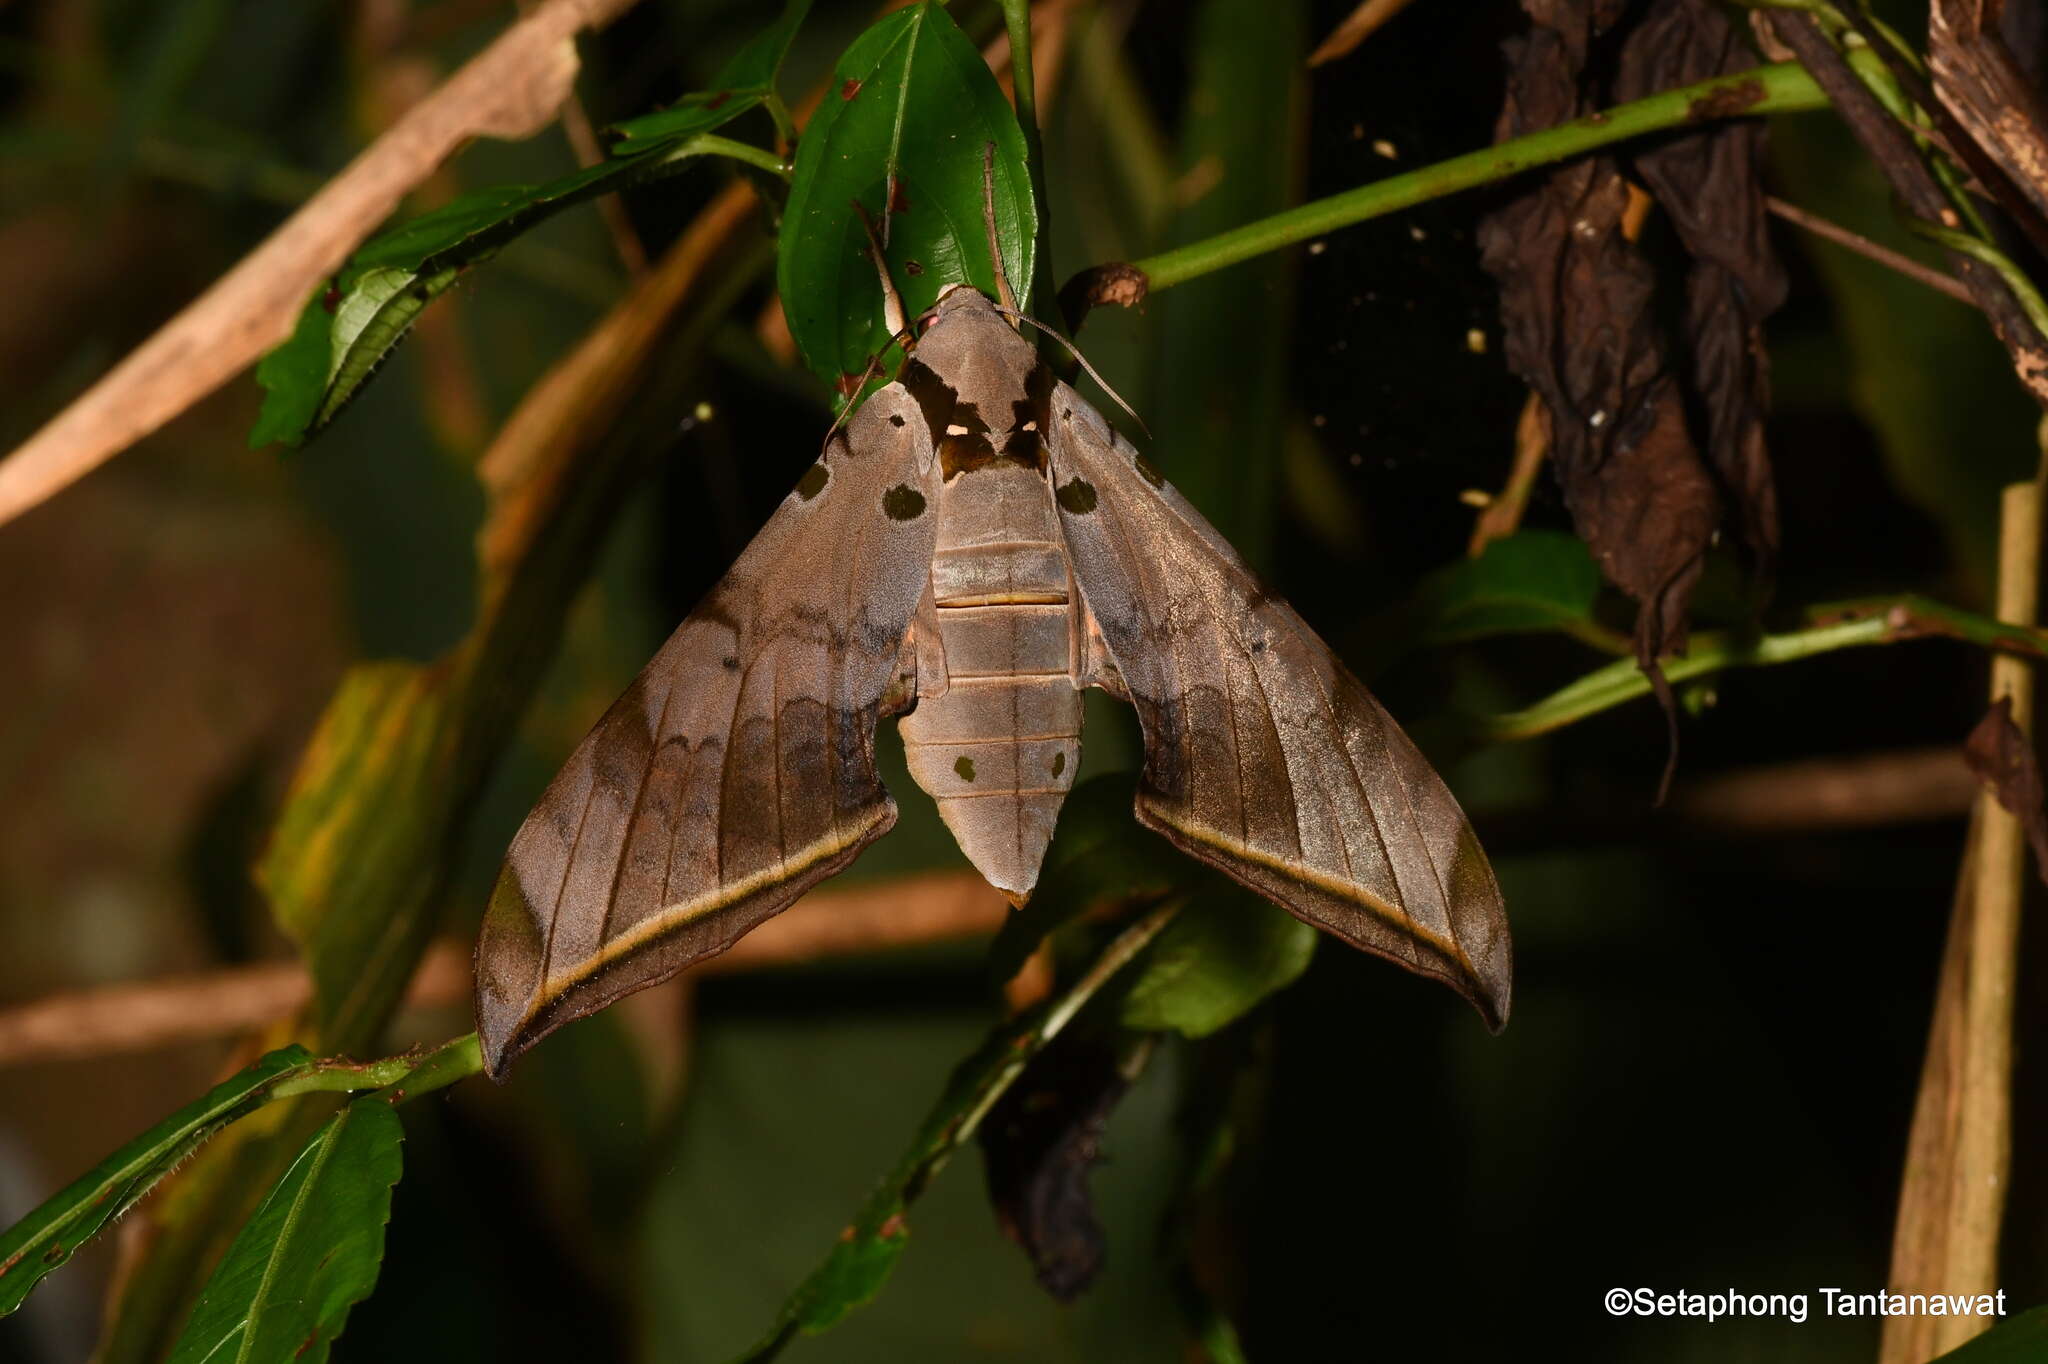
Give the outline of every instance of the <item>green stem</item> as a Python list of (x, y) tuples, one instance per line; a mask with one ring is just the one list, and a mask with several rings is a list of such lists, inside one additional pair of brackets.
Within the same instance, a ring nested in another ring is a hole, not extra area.
[[(1445, 196), (1492, 183), (1627, 139), (1695, 122), (1822, 109), (1829, 101), (1802, 66), (1794, 62), (1770, 65), (1663, 92), (1555, 127), (1302, 205), (1209, 238), (1134, 262), (1156, 291), (1322, 234)], [(1848, 58), (1860, 70), (1881, 65), (1875, 54), (1859, 49)]]
[(273, 1100), (309, 1092), (350, 1092), (373, 1090), (394, 1103), (448, 1086), (483, 1070), (477, 1034), (471, 1033), (429, 1050), (419, 1050), (364, 1063), (338, 1058), (316, 1061), (310, 1071), (275, 1085), (267, 1097)]
[(1986, 265), (1998, 274), (2037, 330), (2048, 338), (2048, 305), (2027, 275), (2006, 255), (1986, 240), (1967, 232), (1947, 228), (1918, 219), (1909, 219), (1906, 226), (1916, 234)]
[[(1947, 637), (2009, 653), (2048, 658), (2048, 631), (2001, 622), (1921, 597), (1911, 595), (1818, 606), (1809, 613), (1816, 623), (1802, 630), (1756, 636), (1716, 632), (1695, 635), (1687, 653), (1662, 661), (1665, 678), (1675, 684), (1731, 668), (1773, 666), (1844, 648), (1887, 644), (1928, 637)], [(1472, 723), (1471, 736), (1482, 741), (1505, 742), (1533, 737), (1651, 693), (1650, 682), (1632, 660), (1621, 660), (1592, 672), (1527, 708), (1480, 717)]]
[(792, 170), (788, 163), (771, 151), (742, 142), (711, 134), (701, 134), (686, 141), (662, 156), (661, 164), (668, 165), (700, 155), (720, 155), (752, 165), (786, 182), (791, 178)]
[(1044, 259), (1049, 253), (1051, 214), (1045, 177), (1043, 143), (1037, 115), (1031, 37), (1029, 0), (1001, 0), (1009, 44), (1014, 106), (1025, 144), (1028, 175), (1037, 213), (1037, 249), (1033, 252), (1031, 278), (1023, 282), (1021, 305), (1050, 324), (1061, 317), (1055, 301), (1049, 295), (1046, 283), (1050, 273)]

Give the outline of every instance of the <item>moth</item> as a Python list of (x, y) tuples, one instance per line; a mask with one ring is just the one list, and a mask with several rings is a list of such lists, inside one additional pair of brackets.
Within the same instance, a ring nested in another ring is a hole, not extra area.
[(897, 819), (874, 762), (879, 719), (896, 716), (909, 767), (980, 874), (1020, 906), (1032, 891), (1062, 803), (1080, 768), (1083, 688), (1098, 687), (1135, 707), (1145, 741), (1137, 820), (1316, 927), (1458, 990), (1497, 1029), (1510, 1008), (1510, 942), (1497, 881), (1460, 807), (1437, 774), (1368, 691), (1141, 454), (1041, 360), (1009, 306), (958, 283), (908, 330), (883, 268), (890, 324), (910, 350), (899, 378), (868, 397), (729, 571), (577, 748), (515, 836), (486, 913), (477, 955), (477, 1016), (486, 1066), (494, 1076), (548, 1032), (719, 952), (849, 863)]

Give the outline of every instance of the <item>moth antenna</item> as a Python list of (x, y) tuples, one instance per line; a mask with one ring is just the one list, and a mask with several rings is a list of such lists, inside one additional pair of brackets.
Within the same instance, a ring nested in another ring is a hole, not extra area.
[(1073, 343), (1049, 326), (1013, 308), (997, 304), (997, 310), (1014, 321), (1032, 326), (1067, 350), (1089, 376), (1134, 421), (1149, 439), (1151, 435), (1148, 427), (1134, 410), (1099, 373)]
[(1015, 298), (1008, 280), (998, 237), (994, 200), (993, 179), (995, 145), (992, 141), (984, 144), (983, 171), (983, 203), (984, 219), (999, 302), (1013, 318), (1017, 316)]
[(872, 220), (863, 204), (856, 198), (852, 202), (862, 224), (866, 236), (870, 258), (876, 269), (884, 299), (885, 323), (893, 337), (904, 332), (907, 320), (904, 304), (886, 264), (886, 259)]

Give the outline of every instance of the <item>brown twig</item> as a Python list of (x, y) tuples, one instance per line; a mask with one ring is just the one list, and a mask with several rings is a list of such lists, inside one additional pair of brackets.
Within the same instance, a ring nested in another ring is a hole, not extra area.
[(1477, 558), (1490, 542), (1513, 535), (1518, 529), (1550, 445), (1550, 414), (1540, 395), (1532, 390), (1528, 395), (1516, 426), (1513, 465), (1500, 493), (1487, 501), (1478, 514), (1468, 546), (1468, 556)]
[(2027, 228), (2038, 249), (2047, 246), (2040, 227), (2048, 218), (2048, 111), (2038, 87), (2007, 46), (1997, 24), (2002, 5), (1981, 0), (1934, 0), (1929, 12), (1928, 59), (1939, 107), (1958, 125), (1956, 141), (1973, 144), (2023, 199), (2016, 209), (2008, 196), (2000, 196), (2015, 220)]
[(39, 503), (184, 411), (289, 335), (304, 302), (362, 240), (397, 207), (401, 197), (465, 142), (477, 136), (525, 139), (554, 118), (571, 87), (578, 64), (572, 39), (579, 30), (604, 26), (636, 0), (552, 0), (517, 22), (393, 126), (246, 257), (0, 464), (0, 524)]
[(1915, 749), (1803, 760), (1723, 773), (1682, 784), (1668, 806), (1672, 815), (1695, 831), (1720, 835), (1778, 836), (1790, 833), (1889, 826), (1964, 815), (1970, 808), (1979, 786), (1957, 746), (1947, 745)]
[(1354, 50), (1368, 37), (1405, 9), (1412, 0), (1364, 0), (1320, 43), (1307, 60), (1307, 66), (1314, 68), (1344, 57)]
[[(1774, 31), (1797, 55), (1857, 139), (1870, 154), (1911, 216), (1952, 229), (1961, 228), (1961, 220), (1906, 130), (1891, 116), (1852, 70), (1835, 45), (1812, 16), (1783, 10), (1773, 16)], [(2020, 301), (1992, 267), (1962, 252), (1950, 250), (1951, 271), (1963, 283), (2010, 354), (2019, 380), (2036, 401), (2048, 407), (2048, 342), (2030, 321)]]
[[(284, 1018), (310, 1000), (312, 982), (297, 963), (270, 963), (72, 992), (0, 1010), (0, 1067), (112, 1054), (231, 1035)], [(994, 933), (1009, 911), (1004, 898), (973, 873), (945, 871), (814, 892), (743, 939), (731, 951), (702, 963), (689, 978), (760, 970)], [(423, 958), (406, 991), (407, 1008), (445, 1008), (467, 999), (471, 988), (470, 945), (442, 939)]]
[[(620, 194), (613, 192), (598, 197), (597, 207), (617, 254), (631, 277), (637, 280), (645, 276), (649, 268), (649, 255)], [(573, 87), (561, 107), (561, 121), (565, 135), (580, 166), (587, 169), (607, 158), (582, 99)], [(522, 15), (530, 12), (537, 0), (517, 0)]]
[(1969, 290), (1955, 278), (1775, 196), (1767, 196), (1765, 202), (1770, 212), (1784, 220), (1973, 307), (1977, 301)]
[[(2019, 914), (2026, 877), (2026, 841), (2021, 822), (1989, 788), (1979, 791), (1955, 897), (1901, 1189), (1890, 1276), (1892, 1292), (1975, 1295), (1997, 1291), (1997, 1259), (2010, 1165), (2014, 997)], [(2042, 532), (2039, 484), (2008, 486), (2002, 503), (1998, 615), (2005, 622), (2030, 626), (2036, 618)], [(1880, 1364), (1921, 1364), (1960, 1345), (1990, 1324), (1978, 1316), (1903, 1316), (1885, 1318)], [(2008, 699), (2012, 720), (2022, 734), (2032, 735), (2032, 667), (2024, 658), (2000, 653), (1992, 663), (1991, 700)]]

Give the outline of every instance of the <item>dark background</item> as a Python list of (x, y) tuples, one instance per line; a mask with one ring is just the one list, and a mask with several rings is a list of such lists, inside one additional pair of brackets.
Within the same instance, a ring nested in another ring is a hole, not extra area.
[[(1881, 1288), (1936, 965), (1962, 842), (1961, 815), (1897, 828), (1712, 837), (1680, 815), (1686, 785), (1762, 764), (1959, 742), (1983, 707), (1984, 656), (1932, 640), (1726, 675), (1686, 723), (1674, 811), (1651, 809), (1665, 726), (1646, 700), (1518, 746), (1439, 756), (1495, 857), (1517, 939), (1515, 1019), (1495, 1038), (1451, 994), (1327, 941), (1304, 979), (1241, 1027), (1263, 1057), (1214, 1255), (1252, 1359), (1475, 1358), (1530, 1349), (1583, 1359), (1868, 1359), (1874, 1322), (1611, 1320), (1600, 1304), (1609, 1287), (1772, 1293)], [(479, 498), (469, 461), (518, 397), (626, 285), (595, 212), (570, 212), (471, 277), (332, 431), (301, 453), (243, 449), (259, 397), (246, 379), (0, 535), (0, 1000), (280, 955), (284, 948), (246, 876), (306, 733), (350, 659), (435, 656), (468, 625)], [(1000, 1014), (972, 947), (711, 981), (697, 991), (681, 1079), (652, 1061), (645, 1025), (604, 1016), (552, 1040), (503, 1092), (477, 1082), (404, 1110), (409, 1141), (380, 1292), (352, 1316), (341, 1358), (718, 1360), (755, 1336), (901, 1148), (950, 1067)], [(0, 11), (0, 434), (13, 444), (232, 262), (386, 122), (409, 69), (443, 73), (496, 32), (510, 5), (277, 3), (260, 0), (17, 0)], [(1501, 484), (1525, 390), (1501, 365), (1496, 296), (1471, 241), (1483, 193), (1374, 222), (1091, 320), (1080, 341), (1154, 431), (1153, 456), (1336, 645), (1368, 657), (1377, 615), (1463, 551), (1473, 515), (1457, 494)], [(1419, 3), (1348, 58), (1308, 74), (1299, 59), (1350, 4), (1084, 5), (1048, 127), (1055, 278), (1464, 151), (1490, 140), (1513, 5)], [(1785, 548), (1771, 621), (1819, 600), (1911, 590), (1986, 609), (1999, 484), (2032, 471), (2031, 413), (1969, 309), (1779, 226), (1794, 293), (1770, 327)], [(507, 836), (569, 745), (736, 554), (812, 455), (830, 415), (815, 384), (772, 360), (754, 334), (765, 290), (736, 312), (690, 383), (719, 415), (671, 449), (621, 519), (545, 693), (479, 811), (447, 931), (467, 935)], [(1114, 1118), (1095, 1183), (1112, 1242), (1105, 1278), (1068, 1309), (1043, 1296), (987, 1211), (976, 1154), (963, 1154), (917, 1208), (910, 1251), (879, 1302), (789, 1355), (798, 1360), (1177, 1360), (1186, 1355), (1156, 1243), (1180, 1151), (1174, 1115), (1209, 1079), (1185, 1046), (1156, 1063)], [(203, 1085), (226, 1053), (214, 1045), (0, 1071), (0, 1219), (9, 1219)], [(768, 7), (648, 0), (585, 50), (584, 97), (599, 124), (695, 89)], [(1569, 639), (1524, 636), (1413, 656), (1368, 680), (1424, 736), (1446, 710), (1521, 706), (1602, 661)], [(2016, 1151), (2005, 1285), (2016, 1307), (2048, 1297), (2042, 1165), (2040, 934), (2022, 974)], [(1899, 240), (1879, 178), (1825, 113), (1773, 123), (1773, 191), (1887, 241)], [(0, 1359), (71, 1360), (89, 1350), (109, 1255), (93, 1251), (0, 1327)], [(904, 823), (849, 876), (960, 864), (924, 798), (898, 779)], [(456, 187), (546, 178), (574, 164), (558, 129), (523, 145), (478, 144), (449, 173)], [(784, 88), (808, 89), (869, 16), (866, 7), (822, 0), (794, 50)], [(720, 182), (710, 170), (631, 195), (631, 215), (653, 248), (671, 238)], [(1130, 764), (1129, 723), (1092, 705), (1088, 771)], [(1733, 620), (1741, 593), (1722, 564), (1698, 602), (1703, 626)], [(462, 1031), (457, 1009), (402, 1017), (393, 1044)], [(960, 0), (955, 16), (980, 41), (997, 29), (992, 7)], [(1568, 527), (1546, 480), (1526, 524)]]

